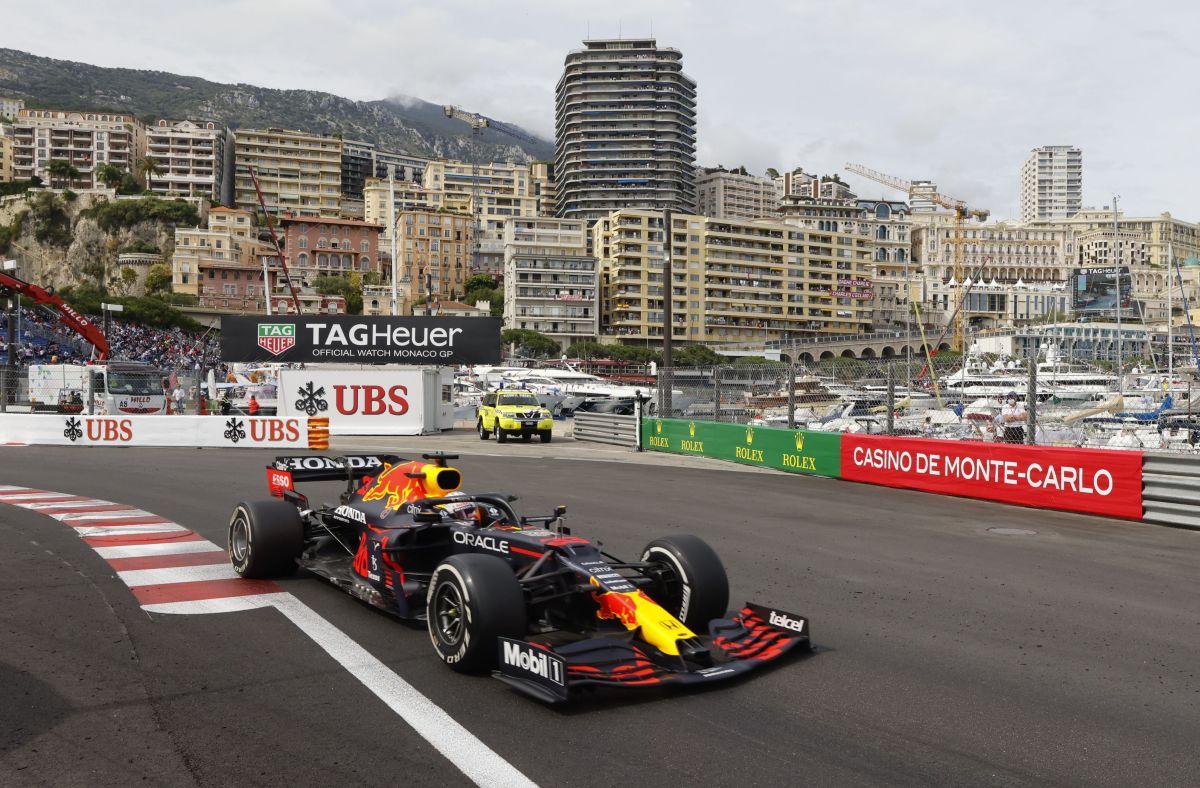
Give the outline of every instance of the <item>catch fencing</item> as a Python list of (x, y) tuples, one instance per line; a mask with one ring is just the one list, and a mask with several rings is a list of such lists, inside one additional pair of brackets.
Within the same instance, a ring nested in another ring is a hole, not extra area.
[(737, 363), (711, 367), (660, 370), (660, 403), (668, 386), (671, 392), (671, 410), (660, 409), (656, 415), (750, 425), (799, 428), (816, 432), (901, 436), (1083, 448), (1140, 449), (1200, 454), (1200, 385), (1189, 372), (1129, 364), (1119, 377), (1102, 361), (1054, 357), (1033, 361), (987, 356), (964, 356), (943, 351), (932, 359), (858, 359), (841, 357), (792, 364), (780, 362)]

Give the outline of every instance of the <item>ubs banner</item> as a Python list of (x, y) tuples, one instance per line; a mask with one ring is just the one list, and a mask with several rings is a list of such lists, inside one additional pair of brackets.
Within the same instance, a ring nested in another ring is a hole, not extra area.
[(979, 442), (968, 442), (844, 434), (841, 439), (841, 477), (848, 480), (1039, 507), (1138, 519), (1142, 518), (1142, 452), (1106, 449), (1078, 449)]
[(449, 365), (500, 362), (500, 318), (406, 317), (338, 315), (316, 316), (242, 316), (221, 318), (221, 359), (227, 362), (269, 361), (301, 363), (335, 362), (342, 363)]
[(840, 434), (805, 431), (675, 419), (644, 419), (642, 427), (643, 445), (646, 449), (703, 456), (739, 462), (787, 471), (834, 477), (840, 476)]

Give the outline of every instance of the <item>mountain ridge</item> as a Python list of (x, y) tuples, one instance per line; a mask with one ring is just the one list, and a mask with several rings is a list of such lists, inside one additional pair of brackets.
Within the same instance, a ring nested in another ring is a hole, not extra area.
[(553, 157), (553, 144), (514, 124), (499, 121), (501, 127), (515, 130), (525, 138), (510, 136), (495, 128), (483, 129), (476, 138), (464, 122), (445, 117), (442, 106), (408, 95), (361, 102), (318, 90), (264, 88), (246, 83), (224, 83), (162, 71), (106, 67), (39, 56), (19, 50), (0, 48), (0, 95), (24, 99), (28, 107), (125, 112), (145, 121), (162, 118), (215, 120), (231, 128), (282, 127), (375, 143), (381, 149), (427, 158), (444, 158), (468, 161), (547, 160)]

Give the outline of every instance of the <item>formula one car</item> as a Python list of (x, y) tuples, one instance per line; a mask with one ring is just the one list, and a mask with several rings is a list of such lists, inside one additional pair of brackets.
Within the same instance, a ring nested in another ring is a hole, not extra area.
[[(305, 568), (361, 600), (403, 619), (426, 624), (436, 654), (451, 668), (466, 672), (497, 668), (492, 675), (516, 689), (545, 702), (566, 701), (584, 688), (699, 684), (736, 677), (810, 644), (806, 618), (753, 603), (727, 614), (728, 584), (724, 567), (715, 552), (697, 536), (673, 535), (650, 541), (638, 561), (623, 561), (602, 550), (602, 543), (572, 535), (565, 523), (565, 506), (544, 517), (519, 517), (511, 505), (515, 497), (497, 493), (462, 494), (460, 471), (446, 464), (454, 455), (429, 454), (414, 462), (390, 455), (284, 456), (266, 467), (272, 499), (238, 503), (228, 525), (228, 553), (234, 569), (244, 578), (268, 578)], [(301, 481), (346, 481), (339, 505), (314, 506), (294, 486)]]

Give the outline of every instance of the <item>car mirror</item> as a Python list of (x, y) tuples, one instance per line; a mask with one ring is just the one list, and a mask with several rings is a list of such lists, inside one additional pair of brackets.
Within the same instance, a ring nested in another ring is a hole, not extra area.
[(564, 505), (560, 505), (555, 507), (553, 517), (556, 519), (562, 518), (567, 512), (567, 507)]

